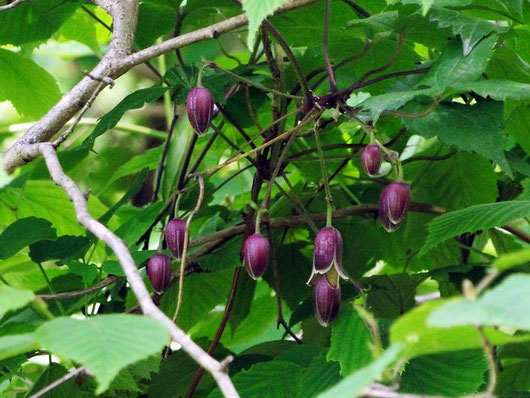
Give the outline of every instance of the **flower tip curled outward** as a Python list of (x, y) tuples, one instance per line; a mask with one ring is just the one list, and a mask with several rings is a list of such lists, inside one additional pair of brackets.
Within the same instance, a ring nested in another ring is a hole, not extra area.
[(245, 266), (250, 276), (254, 279), (261, 277), (265, 272), (269, 259), (270, 245), (268, 239), (260, 234), (252, 234), (246, 240), (243, 249), (243, 257)]
[(339, 276), (347, 280), (348, 278), (344, 272), (342, 266), (343, 241), (340, 232), (336, 229), (332, 227), (325, 227), (318, 232), (314, 242), (314, 257), (312, 274), (308, 282), (309, 286), (315, 283), (315, 277), (319, 274), (325, 274), (333, 267)]
[(314, 301), (315, 311), (317, 319), (322, 326), (328, 326), (334, 319), (338, 312), (340, 304), (341, 292), (340, 285), (333, 287), (330, 283), (325, 275), (319, 276), (319, 278), (314, 288)]
[(182, 258), (185, 239), (185, 235), (187, 230), (187, 224), (185, 220), (178, 218), (170, 220), (165, 229), (165, 237), (168, 248), (176, 259), (179, 260)]
[(381, 157), (382, 159), (381, 150), (378, 145), (366, 145), (363, 150), (361, 157), (362, 163), (363, 168), (369, 176), (373, 176), (377, 174), (381, 166)]
[(188, 94), (186, 103), (187, 107), (188, 118), (190, 123), (196, 132), (200, 135), (206, 133), (210, 126), (214, 113), (214, 100), (208, 89), (199, 86), (192, 89)]
[(386, 187), (381, 194), (379, 201), (379, 217), (385, 230), (391, 232), (398, 229), (403, 220), (408, 208), (410, 200), (410, 189), (409, 185), (403, 182), (393, 182)]
[(149, 260), (147, 266), (147, 273), (152, 286), (155, 292), (159, 294), (163, 293), (169, 286), (171, 279), (172, 272), (171, 261), (168, 256), (162, 253), (159, 253), (152, 256)]

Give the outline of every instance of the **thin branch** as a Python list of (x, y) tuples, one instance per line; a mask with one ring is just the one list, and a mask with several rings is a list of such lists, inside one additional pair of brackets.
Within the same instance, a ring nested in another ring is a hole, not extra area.
[(86, 368), (83, 366), (75, 369), (63, 376), (34, 394), (29, 397), (32, 398), (39, 398), (44, 396), (62, 384), (75, 377), (85, 372), (86, 372)]
[(527, 233), (515, 227), (509, 225), (505, 225), (501, 227), (501, 228), (509, 232), (525, 242), (530, 244), (530, 234)]
[(119, 276), (111, 275), (106, 278), (99, 283), (88, 288), (81, 290), (53, 294), (47, 295), (40, 295), (37, 297), (44, 301), (48, 301), (65, 300), (82, 297), (96, 292), (108, 286), (121, 279)]
[(413, 162), (418, 161), (441, 161), (446, 160), (450, 158), (455, 155), (457, 151), (453, 149), (452, 150), (447, 153), (447, 154), (439, 156), (417, 156), (406, 159), (402, 161), (402, 165)]
[[(200, 237), (190, 243), (190, 247), (200, 246), (205, 243), (222, 239), (230, 238), (236, 235), (243, 233), (245, 229), (245, 225), (238, 225), (206, 236)], [(351, 206), (333, 211), (333, 218), (338, 219), (351, 216), (365, 214), (369, 213), (376, 214), (378, 210), (378, 204), (363, 204), (361, 205)], [(269, 220), (270, 224), (272, 228), (279, 228), (294, 227), (307, 224), (304, 216), (298, 215), (284, 218), (273, 218)], [(439, 215), (445, 214), (446, 210), (442, 207), (429, 204), (414, 202), (410, 204), (409, 211)], [(321, 222), (326, 221), (326, 217), (327, 213), (314, 213), (308, 215), (314, 222)]]
[(263, 20), (263, 25), (270, 34), (275, 38), (278, 43), (282, 48), (290, 61), (293, 68), (301, 86), (304, 98), (304, 106), (312, 105), (312, 95), (310, 91), (302, 69), (290, 47), (278, 30), (267, 20)]
[[(138, 8), (138, 0), (123, 0), (118, 2), (113, 2), (113, 7), (107, 7), (113, 18), (113, 37), (109, 49), (98, 64), (90, 73), (94, 77), (100, 78), (108, 76), (114, 79), (122, 75), (135, 66), (148, 60), (177, 49), (208, 39), (217, 37), (221, 34), (232, 31), (248, 24), (248, 15), (243, 14), (209, 26), (179, 36), (154, 45), (137, 52), (132, 53)], [(48, 141), (80, 110), (79, 103), (87, 101), (100, 83), (86, 76), (71, 90), (39, 121), (26, 132), (4, 155), (4, 167), (7, 172), (11, 173), (18, 167), (32, 160), (32, 152), (24, 145)], [(286, 3), (274, 13), (279, 14), (314, 3), (321, 0), (300, 0)]]
[(252, 86), (262, 91), (268, 92), (280, 96), (287, 98), (294, 99), (301, 99), (304, 97), (288, 94), (290, 93), (284, 93), (275, 89), (272, 89), (261, 84), (245, 78), (229, 70), (222, 68), (215, 63), (210, 61), (206, 61), (206, 65), (211, 68), (219, 71), (230, 76), (239, 81), (249, 86)]
[(14, 8), (15, 7), (19, 5), (30, 0), (15, 0), (15, 1), (11, 3), (4, 6), (0, 6), (0, 12), (3, 11)]
[(174, 102), (173, 109), (173, 117), (170, 124), (164, 144), (162, 155), (158, 164), (156, 174), (155, 173), (156, 178), (152, 197), (152, 203), (156, 202), (161, 184), (163, 174), (166, 162), (166, 158), (169, 151), (171, 141), (176, 124), (178, 119), (178, 115), (176, 109), (176, 105)]
[(375, 383), (367, 387), (361, 392), (360, 397), (381, 398), (444, 398), (443, 396), (427, 395), (421, 395), (406, 393), (402, 393), (398, 392), (393, 388), (381, 384)]
[(363, 17), (367, 18), (371, 17), (371, 14), (359, 4), (352, 0), (343, 0), (343, 2), (344, 2), (352, 7), (357, 13)]
[[(184, 242), (182, 255), (181, 259), (180, 270), (180, 275), (183, 275), (185, 270), (186, 264), (186, 258), (189, 242), (189, 231), (190, 225), (195, 215), (199, 211), (203, 201), (205, 188), (204, 187), (204, 181), (202, 177), (198, 174), (194, 174), (193, 177), (199, 181), (199, 195), (195, 207), (189, 216), (186, 222), (186, 228), (184, 236)], [(183, 288), (184, 278), (179, 278), (179, 287), (176, 308), (172, 320), (175, 324), (181, 307), (183, 295)]]
[(489, 370), (489, 379), (487, 391), (489, 395), (493, 397), (496, 389), (498, 368), (495, 357), (495, 347), (491, 343), (484, 333), (482, 327), (477, 327), (482, 343), (487, 361)]
[(295, 340), (297, 344), (302, 344), (302, 341), (296, 335), (289, 327), (285, 320), (283, 315), (281, 294), (280, 279), (277, 257), (273, 237), (272, 231), (270, 223), (266, 222), (268, 238), (271, 243), (271, 260), (273, 269), (274, 289), (276, 294), (277, 304), (277, 329), (281, 325), (288, 334)]
[(39, 154), (43, 156), (52, 179), (57, 185), (61, 186), (73, 203), (79, 223), (84, 226), (98, 238), (107, 244), (115, 253), (127, 278), (129, 284), (138, 301), (143, 313), (160, 322), (167, 329), (171, 339), (181, 345), (183, 350), (189, 354), (192, 358), (211, 373), (225, 396), (235, 397), (239, 396), (232, 383), (227, 373), (226, 366), (210, 356), (187, 335), (170, 320), (153, 302), (133, 259), (125, 243), (102, 224), (92, 217), (89, 213), (85, 196), (72, 179), (65, 174), (59, 162), (55, 148), (49, 143), (29, 145), (26, 151), (35, 157)]
[(330, 16), (331, 0), (326, 0), (326, 5), (324, 21), (323, 38), (323, 53), (327, 71), (330, 84), (330, 88), (333, 93), (337, 92), (337, 86), (334, 73), (329, 54), (329, 22)]

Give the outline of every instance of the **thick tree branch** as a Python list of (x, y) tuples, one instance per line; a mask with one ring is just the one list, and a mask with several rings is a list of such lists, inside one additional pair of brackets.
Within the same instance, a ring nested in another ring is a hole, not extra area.
[(210, 356), (187, 335), (170, 320), (153, 302), (126, 244), (102, 224), (92, 217), (88, 211), (86, 199), (83, 193), (77, 186), (64, 172), (59, 162), (56, 151), (51, 143), (42, 143), (28, 146), (26, 152), (34, 157), (39, 155), (43, 156), (53, 181), (63, 189), (73, 203), (79, 223), (84, 226), (99, 239), (104, 242), (114, 251), (132, 289), (144, 314), (153, 318), (165, 326), (172, 340), (181, 345), (183, 350), (187, 353), (198, 363), (211, 373), (224, 395), (228, 397), (239, 397), (227, 373), (226, 365), (216, 360)]
[(3, 6), (0, 6), (0, 12), (3, 11), (14, 8), (22, 3), (29, 1), (30, 0), (16, 0), (11, 3)]
[[(141, 64), (150, 59), (203, 40), (215, 38), (224, 33), (229, 32), (244, 26), (248, 23), (247, 15), (243, 14), (195, 31), (176, 37), (134, 53), (132, 53), (138, 10), (138, 2), (134, 0), (107, 0), (98, 2), (113, 18), (113, 38), (109, 49), (98, 64), (90, 73), (90, 77), (85, 77), (69, 92), (39, 121), (26, 132), (4, 155), (4, 168), (9, 173), (33, 159), (25, 144), (32, 144), (48, 141), (80, 110), (98, 86), (99, 82), (93, 78), (101, 79), (108, 77), (115, 79), (122, 75), (135, 66)], [(278, 14), (314, 3), (321, 0), (295, 0), (287, 3), (275, 12)]]

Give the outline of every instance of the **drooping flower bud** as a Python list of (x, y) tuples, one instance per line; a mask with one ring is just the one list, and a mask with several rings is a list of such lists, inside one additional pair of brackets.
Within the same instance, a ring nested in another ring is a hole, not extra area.
[(268, 239), (260, 234), (252, 234), (245, 241), (243, 249), (243, 257), (245, 266), (250, 276), (254, 279), (261, 277), (265, 272), (269, 259), (270, 245)]
[(192, 89), (188, 94), (186, 105), (187, 105), (188, 120), (196, 132), (200, 135), (205, 133), (209, 129), (214, 113), (214, 100), (208, 89), (199, 86)]
[(381, 149), (376, 145), (366, 145), (363, 150), (361, 157), (361, 159), (364, 171), (370, 176), (377, 174), (381, 166)]
[(314, 242), (314, 249), (313, 268), (311, 276), (308, 282), (309, 285), (314, 284), (318, 275), (326, 273), (333, 267), (339, 276), (347, 280), (348, 278), (344, 272), (342, 266), (343, 241), (340, 232), (336, 229), (332, 227), (325, 227), (318, 232)]
[(165, 229), (165, 237), (168, 248), (176, 259), (179, 260), (182, 258), (184, 246), (186, 230), (187, 230), (187, 224), (185, 220), (178, 218), (170, 220)]
[(149, 260), (147, 266), (147, 273), (152, 286), (155, 292), (159, 294), (163, 293), (169, 286), (171, 279), (172, 272), (171, 261), (168, 256), (162, 253), (159, 253), (152, 256)]
[(338, 312), (340, 304), (341, 292), (340, 285), (333, 287), (330, 283), (325, 275), (319, 277), (314, 288), (314, 306), (317, 319), (322, 326), (328, 326), (334, 319)]
[(380, 195), (379, 204), (379, 217), (385, 230), (391, 232), (397, 229), (401, 224), (408, 209), (410, 198), (410, 187), (405, 182), (393, 182), (386, 187)]

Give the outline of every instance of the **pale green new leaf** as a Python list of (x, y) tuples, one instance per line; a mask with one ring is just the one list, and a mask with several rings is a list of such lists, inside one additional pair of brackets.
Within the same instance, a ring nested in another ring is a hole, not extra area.
[(501, 271), (507, 270), (517, 266), (525, 263), (530, 262), (530, 249), (521, 250), (516, 252), (507, 253), (500, 256), (492, 263), (493, 267)]
[(16, 310), (22, 308), (31, 302), (35, 299), (34, 293), (29, 290), (16, 289), (6, 285), (0, 285), (0, 320), (4, 315), (10, 311)]
[[(0, 48), (0, 99), (6, 99), (10, 101), (20, 114), (27, 116), (38, 118), (47, 112), (62, 96), (56, 81), (47, 71), (30, 59), (26, 58), (15, 52)], [(5, 14), (2, 11), (0, 18)]]
[(33, 333), (24, 333), (26, 334), (7, 335), (0, 338), (0, 360), (2, 360), (34, 350), (38, 349), (40, 347), (36, 341)]
[(286, 2), (286, 0), (243, 0), (243, 7), (249, 19), (248, 30), (247, 44), (249, 48), (253, 48), (257, 32), (263, 20)]
[[(481, 336), (476, 328), (472, 326), (457, 326), (449, 328), (433, 326), (427, 323), (432, 312), (447, 303), (447, 300), (438, 300), (427, 302), (405, 314), (392, 324), (390, 331), (390, 343), (402, 343), (405, 347), (403, 355), (408, 358), (413, 358), (419, 356), (446, 352), (482, 348), (482, 343)], [(511, 342), (527, 341), (530, 340), (530, 335), (511, 336), (489, 327), (485, 327), (484, 332), (489, 341), (495, 345), (499, 345)]]
[(484, 231), (491, 228), (501, 226), (517, 218), (530, 216), (530, 201), (512, 201), (510, 202), (501, 202), (475, 205), (467, 208), (454, 211), (440, 216), (436, 218), (428, 224), (429, 234), (419, 256), (426, 254), (430, 249), (451, 238), (462, 234), (468, 232), (472, 233), (480, 230)]
[(334, 398), (338, 397), (345, 398), (351, 398), (358, 397), (364, 388), (366, 387), (376, 380), (385, 369), (395, 361), (403, 347), (401, 344), (394, 344), (387, 349), (380, 357), (369, 365), (357, 371), (344, 379), (333, 387), (318, 396), (320, 398)]
[(86, 366), (89, 372), (94, 375), (98, 383), (96, 394), (104, 392), (121, 369), (157, 353), (169, 342), (169, 336), (167, 330), (158, 322), (148, 317), (122, 314), (123, 315), (99, 315), (86, 320), (76, 320), (69, 318), (59, 318), (45, 323), (35, 331), (35, 338), (43, 348), (61, 357), (67, 358)]
[(530, 291), (530, 275), (516, 274), (508, 277), (501, 283), (485, 293), (476, 300), (461, 298), (449, 301), (432, 313), (428, 320), (428, 325), (436, 327), (447, 327), (469, 325), (485, 325), (498, 327), (503, 326), (530, 331)]

